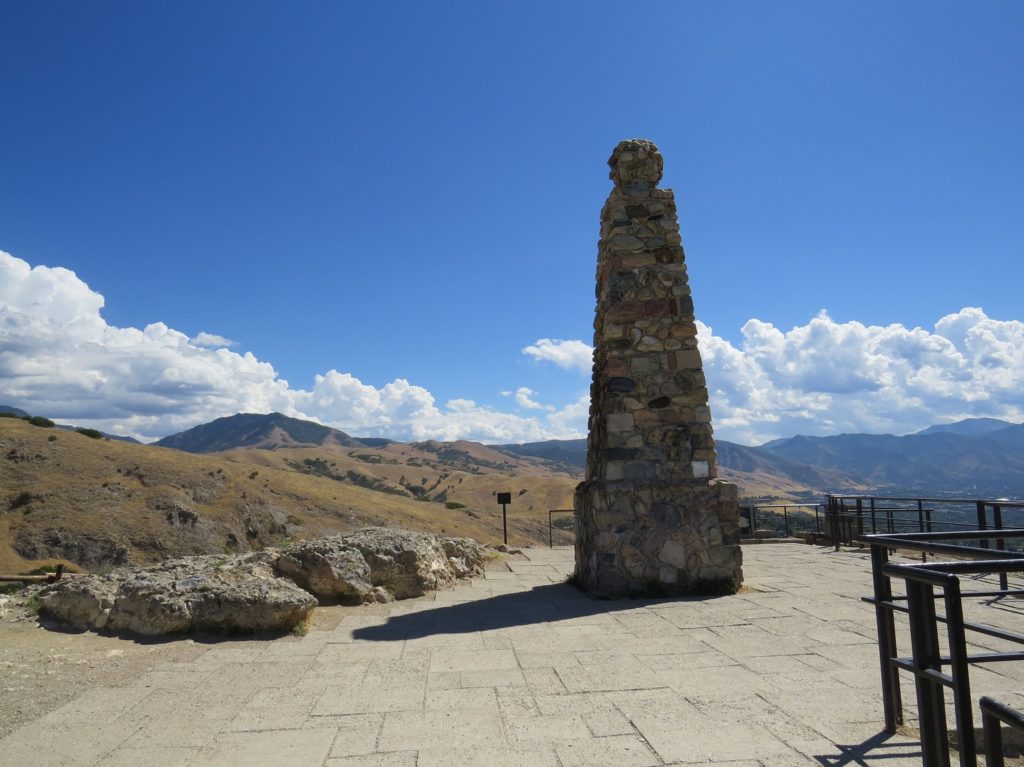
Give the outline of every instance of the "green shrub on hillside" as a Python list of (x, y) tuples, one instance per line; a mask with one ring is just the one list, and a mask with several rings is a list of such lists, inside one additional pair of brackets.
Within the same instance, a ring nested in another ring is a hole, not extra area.
[(47, 428), (51, 428), (55, 426), (55, 424), (52, 420), (39, 416), (33, 416), (28, 419), (29, 423), (35, 426)]
[(27, 506), (36, 499), (36, 496), (26, 490), (17, 495), (8, 502), (8, 510), (12, 511)]
[(75, 430), (81, 434), (87, 437), (94, 439), (99, 439), (103, 438), (102, 433), (95, 429), (87, 428), (79, 428)]

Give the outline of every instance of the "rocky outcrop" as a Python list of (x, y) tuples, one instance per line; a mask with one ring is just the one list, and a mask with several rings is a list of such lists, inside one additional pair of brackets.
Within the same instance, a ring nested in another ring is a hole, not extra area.
[(347, 545), (342, 537), (309, 539), (284, 551), (277, 560), (275, 566), (277, 573), (291, 579), (302, 588), (321, 599), (337, 601), (343, 603), (360, 603), (370, 601), (389, 601), (386, 597), (387, 592), (376, 594), (370, 579), (370, 568), (360, 551)]
[(307, 540), (283, 550), (267, 549), (259, 553), (230, 556), (199, 556), (171, 560), (152, 567), (120, 569), (106, 575), (86, 575), (56, 582), (40, 592), (41, 615), (81, 628), (152, 635), (175, 634), (203, 631), (255, 632), (285, 631), (305, 621), (320, 599), (352, 604), (414, 597), (453, 584), (457, 579), (482, 572), (489, 550), (475, 541), (385, 528), (368, 528), (351, 535)]
[(41, 613), (77, 627), (151, 635), (173, 634), (206, 631), (285, 631), (304, 621), (318, 602), (310, 594), (289, 581), (276, 577), (271, 565), (275, 557), (260, 553), (229, 557), (203, 556), (172, 560), (153, 567), (122, 569), (107, 575), (79, 577), (57, 582), (40, 593)]
[(475, 541), (420, 534), (398, 529), (368, 528), (344, 538), (346, 543), (359, 551), (369, 566), (371, 582), (376, 586), (384, 588), (397, 599), (421, 596), (429, 591), (450, 586), (459, 578), (482, 571), (486, 550)]
[(126, 543), (114, 537), (76, 532), (64, 529), (47, 529), (41, 531), (23, 530), (16, 537), (13, 546), (14, 550), (27, 560), (62, 559), (70, 561), (87, 568), (91, 568), (113, 564), (114, 566), (128, 564), (130, 553)]
[(311, 539), (284, 550), (276, 562), (276, 570), (322, 599), (352, 603), (411, 598), (451, 585), (458, 579), (482, 572), (488, 549), (470, 539), (445, 537), (390, 528), (367, 528), (347, 536)]

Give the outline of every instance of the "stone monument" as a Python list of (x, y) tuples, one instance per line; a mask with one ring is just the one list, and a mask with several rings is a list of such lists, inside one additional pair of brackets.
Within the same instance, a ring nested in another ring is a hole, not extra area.
[(644, 140), (621, 141), (609, 160), (614, 186), (602, 210), (597, 273), (597, 299), (586, 480), (576, 488), (574, 504), (577, 524), (575, 579), (580, 588), (607, 597), (733, 593), (742, 581), (736, 486), (718, 480), (710, 411), (673, 192), (658, 188), (664, 161), (655, 144)]

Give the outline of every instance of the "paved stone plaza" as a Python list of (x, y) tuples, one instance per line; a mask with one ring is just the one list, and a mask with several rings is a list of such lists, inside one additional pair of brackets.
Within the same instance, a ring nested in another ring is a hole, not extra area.
[[(915, 738), (883, 734), (872, 609), (858, 600), (870, 590), (866, 555), (797, 544), (745, 546), (746, 587), (738, 595), (714, 599), (597, 601), (563, 583), (574, 566), (571, 549), (533, 549), (452, 590), (386, 606), (326, 609), (342, 616), (336, 627), (299, 637), (214, 643), (194, 661), (159, 666), (123, 687), (85, 689), (76, 700), (0, 740), (0, 764), (21, 767), (28, 765), (246, 765), (328, 766), (357, 765), (538, 765), (638, 767), (645, 765), (708, 763), (737, 767), (811, 765), (919, 765), (921, 759)], [(972, 670), (976, 693), (995, 693), (1012, 705), (1022, 706), (1020, 663)], [(997, 611), (1002, 624), (1024, 626), (1024, 616), (1012, 606), (976, 608)], [(908, 715), (913, 713), (913, 691), (904, 686)]]

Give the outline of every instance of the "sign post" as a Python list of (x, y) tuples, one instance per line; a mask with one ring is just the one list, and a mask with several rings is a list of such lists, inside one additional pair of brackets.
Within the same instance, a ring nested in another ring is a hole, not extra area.
[(507, 547), (508, 542), (507, 525), (507, 506), (511, 501), (511, 492), (500, 492), (495, 495), (497, 495), (497, 502), (502, 505), (503, 515), (503, 531), (504, 543)]

